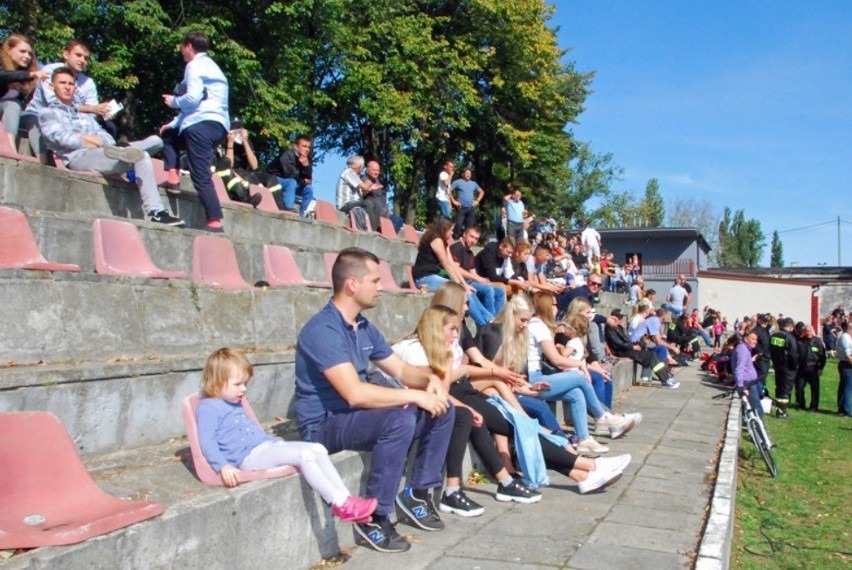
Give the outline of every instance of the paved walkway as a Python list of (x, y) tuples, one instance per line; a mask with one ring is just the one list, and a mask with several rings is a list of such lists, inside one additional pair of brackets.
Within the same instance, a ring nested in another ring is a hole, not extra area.
[(447, 527), (443, 532), (429, 533), (401, 523), (396, 529), (414, 543), (410, 551), (400, 554), (382, 554), (363, 547), (354, 548), (343, 569), (372, 569), (386, 565), (405, 568), (456, 569), (572, 568), (587, 569), (612, 568), (682, 568), (691, 566), (701, 533), (713, 483), (719, 443), (723, 438), (729, 401), (711, 401), (718, 389), (706, 384), (696, 365), (677, 372), (681, 387), (675, 391), (652, 387), (632, 387), (615, 403), (618, 411), (642, 411), (644, 422), (623, 439), (612, 442), (610, 455), (629, 451), (634, 459), (620, 480), (600, 494), (579, 495), (575, 483), (551, 471), (551, 486), (543, 491), (543, 500), (533, 506), (493, 501), (494, 484), (488, 483), (467, 489), (470, 496), (486, 507), (485, 515), (471, 519), (442, 514)]

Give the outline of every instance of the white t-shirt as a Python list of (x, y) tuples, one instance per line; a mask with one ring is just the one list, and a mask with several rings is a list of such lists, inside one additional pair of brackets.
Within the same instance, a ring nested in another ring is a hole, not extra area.
[[(585, 354), (585, 347), (581, 338), (575, 337), (568, 342), (566, 346), (568, 350), (567, 357), (576, 360), (583, 361)], [(579, 366), (575, 366), (567, 369), (574, 371), (579, 370)]]
[(541, 342), (548, 340), (552, 341), (553, 337), (551, 332), (547, 325), (539, 318), (533, 317), (529, 322), (527, 326), (528, 334), (528, 372), (531, 373), (541, 370), (541, 361), (543, 357), (543, 351), (541, 347)]
[(436, 200), (443, 202), (449, 202), (449, 185), (450, 175), (446, 171), (442, 171), (439, 176), (438, 186), (436, 193)]

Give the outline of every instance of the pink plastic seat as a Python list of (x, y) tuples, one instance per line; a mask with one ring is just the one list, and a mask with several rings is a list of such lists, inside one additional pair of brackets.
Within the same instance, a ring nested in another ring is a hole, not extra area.
[(121, 499), (105, 493), (94, 482), (84, 466), (72, 441), (59, 419), (48, 411), (0, 413), (0, 494), (2, 505), (0, 509), (0, 549), (34, 548), (78, 543), (159, 515), (165, 510), (161, 504), (151, 501)]
[(341, 224), (337, 214), (337, 210), (332, 203), (317, 199), (316, 202), (316, 220), (327, 223), (353, 232), (357, 231), (350, 227)]
[(0, 157), (8, 158), (30, 162), (39, 162), (38, 158), (18, 153), (16, 149), (11, 144), (5, 130), (0, 123)]
[(153, 264), (147, 252), (137, 227), (128, 222), (116, 220), (96, 219), (93, 224), (93, 233), (95, 268), (96, 272), (102, 274), (149, 278), (172, 279), (187, 279), (187, 273), (180, 271), (169, 271), (161, 270)]
[(335, 252), (325, 252), (323, 255), (323, 259), (326, 272), (329, 282), (333, 283), (332, 272), (333, 266), (338, 254)]
[(212, 174), (212, 179), (217, 196), (221, 204), (228, 204), (252, 208), (252, 205), (244, 202), (233, 201), (229, 196), (223, 181), (221, 177), (215, 174)]
[(380, 219), (380, 231), (379, 235), (391, 240), (395, 240), (398, 239), (398, 235), (391, 220), (382, 216)]
[(197, 284), (210, 285), (221, 289), (232, 290), (246, 290), (254, 288), (242, 278), (233, 245), (227, 238), (212, 236), (197, 236), (193, 243), (193, 270), (192, 281)]
[(80, 272), (80, 267), (74, 264), (50, 263), (42, 256), (25, 215), (18, 210), (6, 207), (0, 207), (0, 267), (7, 268), (54, 271)]
[[(205, 396), (201, 393), (195, 393), (186, 397), (182, 404), (182, 411), (185, 424), (193, 462), (196, 474), (200, 481), (211, 486), (224, 486), (221, 478), (208, 463), (201, 450), (196, 419), (196, 411), (200, 402)], [(241, 471), (238, 478), (239, 484), (254, 480), (276, 478), (299, 472), (296, 468), (291, 466), (282, 466), (276, 468), (257, 471)], [(245, 396), (240, 402), (249, 418), (260, 425)]]
[(307, 286), (331, 288), (330, 280), (318, 282), (305, 280), (302, 276), (291, 251), (285, 246), (266, 244), (263, 249), (266, 281), (272, 286)]
[(410, 293), (419, 292), (415, 289), (413, 290), (409, 288), (400, 287), (393, 276), (390, 266), (382, 260), (379, 265), (379, 269), (382, 287), (385, 291), (392, 292), (403, 292)]
[(404, 224), (403, 229), (403, 240), (408, 243), (418, 244), (420, 236), (417, 233), (416, 229), (412, 226), (408, 224)]

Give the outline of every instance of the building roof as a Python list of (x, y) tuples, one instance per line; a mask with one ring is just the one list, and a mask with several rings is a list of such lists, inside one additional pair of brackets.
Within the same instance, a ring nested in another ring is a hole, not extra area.
[(657, 228), (617, 228), (597, 229), (602, 238), (621, 238), (646, 239), (650, 238), (655, 239), (687, 238), (692, 239), (696, 239), (706, 254), (710, 252), (711, 247), (701, 233), (695, 228), (675, 228), (659, 227)]

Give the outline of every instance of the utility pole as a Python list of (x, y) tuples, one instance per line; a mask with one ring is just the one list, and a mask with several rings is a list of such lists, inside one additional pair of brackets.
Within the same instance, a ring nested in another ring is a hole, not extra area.
[(838, 268), (841, 267), (841, 238), (840, 231), (841, 233), (840, 224), (840, 217), (838, 214), (837, 221), (837, 262)]

